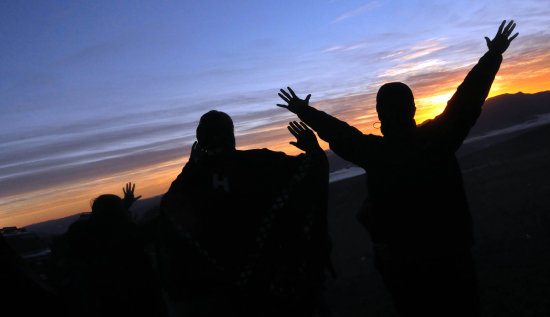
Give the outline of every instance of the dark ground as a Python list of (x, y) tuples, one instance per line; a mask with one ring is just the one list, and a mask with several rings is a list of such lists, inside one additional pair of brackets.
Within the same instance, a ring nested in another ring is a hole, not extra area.
[[(476, 243), (472, 251), (477, 267), (483, 316), (550, 316), (550, 125), (546, 125), (512, 136), (505, 136), (481, 141), (477, 145), (465, 144), (459, 155), (467, 194), (473, 219)], [(326, 297), (333, 316), (396, 316), (391, 301), (373, 264), (370, 239), (367, 233), (354, 218), (366, 194), (365, 175), (330, 184), (329, 227), (333, 241), (333, 261), (338, 274), (337, 278), (328, 281)], [(29, 227), (39, 233), (62, 233), (79, 215), (36, 225)], [(155, 210), (160, 196), (137, 202), (134, 213), (138, 221), (148, 217), (148, 210)], [(342, 167), (346, 167), (347, 162), (340, 162)]]
[[(550, 316), (550, 125), (534, 129), (503, 142), (460, 158), (468, 198), (473, 218), (476, 242), (472, 251), (477, 267), (483, 316)], [(328, 302), (334, 316), (396, 316), (388, 294), (384, 288), (380, 277), (373, 267), (370, 239), (367, 234), (354, 218), (366, 194), (365, 175), (331, 184), (329, 204), (329, 225), (333, 240), (333, 259), (339, 278), (329, 281), (326, 294)]]

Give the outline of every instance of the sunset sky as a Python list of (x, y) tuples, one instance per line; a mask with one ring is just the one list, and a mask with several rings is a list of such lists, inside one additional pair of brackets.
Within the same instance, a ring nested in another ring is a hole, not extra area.
[(90, 199), (104, 193), (122, 194), (122, 185), (129, 181), (137, 183), (136, 194), (150, 197), (164, 193), (186, 162), (200, 115), (211, 109), (225, 111), (234, 118), (238, 149), (267, 148), (298, 154), (288, 143), (292, 138), (286, 129), (286, 122), (296, 119), (292, 114), (275, 106), (279, 101), (277, 90), (290, 85), (299, 96), (312, 95), (312, 105), (353, 124), (366, 133), (380, 133), (371, 126), (377, 119), (374, 107), (376, 90), (385, 82), (402, 81), (409, 85), (415, 94), (418, 123), (437, 115), (470, 69), (486, 51), (484, 36), (493, 37), (502, 19), (515, 19), (519, 36), (504, 55), (504, 61), (489, 96), (516, 92), (533, 93), (550, 89), (550, 8), (548, 1), (349, 1), (343, 0), (287, 1), (0, 1), (0, 226), (25, 225), (90, 210)]

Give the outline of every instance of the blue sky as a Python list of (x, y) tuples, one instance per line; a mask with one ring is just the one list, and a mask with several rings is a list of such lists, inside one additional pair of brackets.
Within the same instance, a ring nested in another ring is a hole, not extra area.
[[(367, 125), (377, 120), (373, 111), (373, 95), (382, 82), (402, 80), (412, 87), (418, 102), (432, 95), (448, 96), (448, 85), (454, 85), (486, 50), (484, 36), (493, 36), (501, 20), (512, 18), (517, 21), (520, 35), (506, 54), (512, 65), (522, 65), (527, 56), (539, 68), (548, 64), (550, 9), (547, 1), (326, 1), (2, 1), (0, 5), (0, 110), (0, 226), (9, 224), (11, 217), (26, 212), (73, 187), (81, 198), (97, 194), (89, 183), (108, 191), (124, 178), (144, 184), (149, 178), (136, 178), (139, 169), (155, 174), (155, 165), (176, 172), (185, 161), (199, 116), (210, 109), (226, 110), (235, 120), (238, 144), (241, 148), (264, 147), (283, 149), (291, 139), (284, 126), (293, 116), (273, 106), (278, 102), (277, 90), (290, 85), (300, 94), (313, 93), (312, 101), (320, 108), (344, 119)], [(146, 192), (150, 195), (162, 193), (157, 187)]]

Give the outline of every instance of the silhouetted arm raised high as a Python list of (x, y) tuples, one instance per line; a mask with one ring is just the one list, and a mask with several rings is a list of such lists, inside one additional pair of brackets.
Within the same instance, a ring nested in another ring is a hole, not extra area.
[(362, 165), (364, 153), (369, 150), (368, 145), (368, 139), (377, 137), (370, 135), (365, 135), (359, 130), (340, 120), (310, 106), (309, 105), (310, 94), (304, 99), (298, 98), (291, 88), (287, 86), (288, 92), (281, 89), (279, 95), (288, 105), (277, 104), (277, 106), (284, 108), (298, 115), (299, 118), (317, 132), (320, 138), (329, 143), (331, 149), (343, 158), (354, 163)]
[(482, 106), (489, 93), (492, 84), (502, 61), (502, 54), (508, 47), (510, 43), (518, 34), (509, 37), (516, 25), (511, 21), (504, 29), (505, 21), (503, 21), (496, 35), (492, 41), (485, 37), (489, 51), (485, 54), (468, 74), (451, 99), (448, 101), (447, 106), (443, 113), (432, 120), (426, 123), (427, 127), (434, 129), (443, 146), (451, 151), (455, 151), (459, 148), (480, 115)]

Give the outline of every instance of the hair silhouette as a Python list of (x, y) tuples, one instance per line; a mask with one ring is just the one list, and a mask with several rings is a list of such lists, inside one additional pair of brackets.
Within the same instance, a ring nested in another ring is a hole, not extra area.
[(196, 134), (198, 142), (205, 150), (226, 149), (235, 149), (235, 144), (234, 129), (233, 122), (230, 116), (223, 112), (212, 110), (203, 115), (196, 130)]
[(413, 94), (411, 90), (406, 84), (399, 82), (393, 82), (391, 83), (387, 83), (380, 87), (376, 99), (376, 108), (381, 125), (380, 129), (385, 136), (402, 135), (411, 134), (415, 125), (414, 117), (416, 110)]
[(90, 219), (96, 223), (100, 223), (105, 226), (116, 226), (122, 223), (127, 222), (131, 222), (130, 214), (129, 214), (128, 210), (124, 204), (124, 202), (119, 196), (112, 194), (104, 194), (94, 199), (92, 206), (92, 213)]

